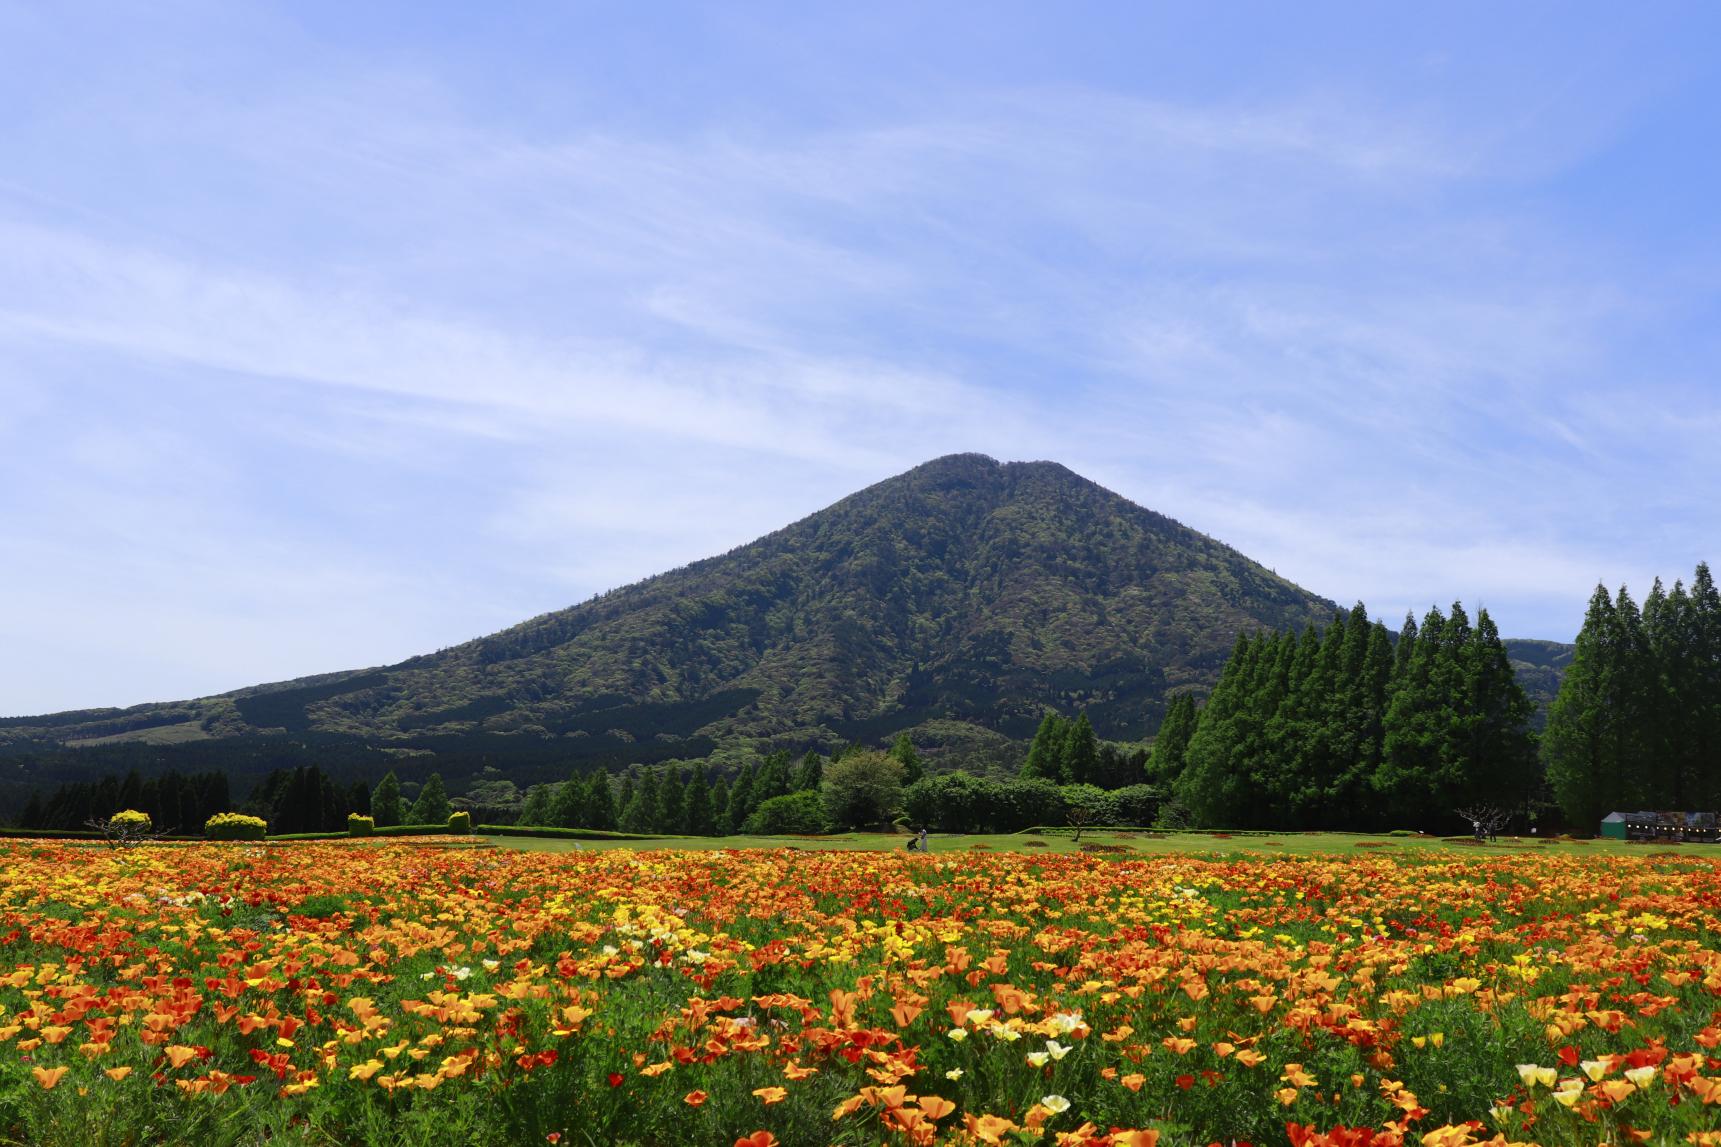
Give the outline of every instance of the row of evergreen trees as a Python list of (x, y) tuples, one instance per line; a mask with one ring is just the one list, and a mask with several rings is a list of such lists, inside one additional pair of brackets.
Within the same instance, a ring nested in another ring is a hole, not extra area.
[[(394, 772), (389, 771), (369, 796), (368, 812), (377, 828), (404, 825), (440, 825), (446, 823), (453, 810), (440, 774), (433, 771), (423, 782), (415, 799), (410, 804), (404, 800), (400, 784)], [(352, 811), (365, 812), (367, 806), (356, 806)]]
[[(245, 803), (244, 810), (266, 819), (271, 834), (284, 834), (346, 831), (346, 816), (352, 812), (367, 812), (371, 803), (370, 788), (362, 779), (346, 786), (338, 784), (316, 765), (273, 770), (255, 786)], [(201, 821), (194, 831), (201, 831)]]
[(1533, 708), (1515, 678), (1504, 644), (1485, 609), (1473, 626), (1460, 602), (1447, 614), (1432, 608), (1419, 625), (1409, 616), (1397, 640), (1359, 604), (1322, 631), (1312, 626), (1301, 633), (1266, 632), (1241, 636), (1211, 695), (1188, 730), (1190, 713), (1173, 710), (1180, 727), (1162, 730), (1149, 765), (1152, 777), (1169, 785), (1198, 823), (1240, 828), (1298, 829), (1412, 827), (1442, 830), (1456, 826), (1455, 808), (1479, 802), (1523, 809), (1539, 784), (1530, 719)]
[[(827, 761), (815, 749), (798, 761), (785, 751), (774, 752), (758, 764), (744, 763), (733, 779), (713, 775), (702, 762), (689, 767), (630, 768), (617, 784), (607, 770), (573, 775), (560, 784), (533, 786), (518, 819), (519, 824), (610, 830), (647, 834), (719, 836), (754, 830), (776, 819), (756, 815), (767, 802), (780, 802), (800, 793), (818, 793)], [(889, 753), (901, 764), (904, 783), (911, 783), (923, 776), (924, 764), (906, 734), (901, 735)], [(851, 747), (832, 756), (832, 762), (855, 750)]]
[(1608, 812), (1650, 810), (1713, 811), (1721, 808), (1721, 596), (1706, 564), (1698, 565), (1689, 590), (1678, 580), (1670, 593), (1657, 579), (1640, 609), (1623, 585), (1614, 596), (1599, 584), (1592, 595), (1572, 659), (1550, 713), (1542, 745), (1548, 780), (1564, 812), (1574, 825), (1591, 832)]
[(1044, 717), (1031, 744), (1020, 774), (1021, 778), (1047, 780), (1056, 785), (1089, 785), (1108, 790), (1143, 783), (1148, 756), (1145, 750), (1130, 750), (1098, 739), (1085, 711), (1072, 719), (1050, 712)]
[(135, 769), (124, 776), (109, 775), (94, 781), (69, 782), (60, 786), (46, 797), (33, 793), (19, 816), (20, 828), (50, 830), (82, 830), (91, 821), (129, 808), (147, 813), (160, 831), (200, 836), (208, 816), (232, 810), (227, 774), (217, 771), (186, 775), (171, 771), (145, 779)]

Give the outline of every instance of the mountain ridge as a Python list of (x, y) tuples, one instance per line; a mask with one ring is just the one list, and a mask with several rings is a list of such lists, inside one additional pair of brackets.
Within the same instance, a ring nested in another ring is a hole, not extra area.
[(250, 686), (200, 699), (0, 721), (0, 730), (66, 744), (194, 724), (210, 737), (280, 732), (347, 733), (386, 740), (439, 732), (521, 733), (561, 738), (611, 734), (840, 737), (898, 717), (973, 719), (1006, 732), (1031, 722), (1045, 703), (1090, 703), (1116, 735), (1144, 736), (1165, 690), (1209, 685), (1238, 628), (1324, 622), (1337, 607), (1172, 518), (1135, 504), (1054, 462), (998, 462), (982, 454), (941, 457), (870, 486), (745, 545), (455, 646), (386, 665)]
[[(876, 743), (909, 729), (934, 766), (1011, 773), (1044, 710), (1087, 711), (1102, 737), (1139, 742), (1153, 731), (1169, 694), (1210, 688), (1239, 631), (1327, 624), (1339, 608), (1219, 542), (1051, 462), (999, 462), (982, 454), (941, 457), (860, 490), (752, 542), (457, 645), (394, 663), (248, 686), (193, 700), (0, 719), (0, 752), (17, 765), (0, 799), (31, 784), (97, 771), (225, 768), (241, 774), (314, 761), (350, 777), (441, 772), (452, 784), (498, 765), (522, 782), (565, 776), (568, 770), (697, 758), (720, 760), (758, 749), (829, 749), (851, 741)], [(1526, 641), (1513, 658), (1542, 704), (1556, 687), (1562, 646)]]

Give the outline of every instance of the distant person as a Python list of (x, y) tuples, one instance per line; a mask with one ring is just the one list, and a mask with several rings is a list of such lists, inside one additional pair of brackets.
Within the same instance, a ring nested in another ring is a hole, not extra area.
[(927, 828), (923, 826), (919, 831), (916, 843), (916, 847), (918, 851), (925, 852), (929, 850), (928, 836), (928, 832)]

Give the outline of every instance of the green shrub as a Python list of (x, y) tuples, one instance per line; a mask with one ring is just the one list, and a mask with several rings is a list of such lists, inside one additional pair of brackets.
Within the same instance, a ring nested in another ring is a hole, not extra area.
[(452, 813), (448, 819), (447, 831), (452, 834), (461, 835), (471, 834), (472, 828), (472, 823), (470, 811), (458, 811)]
[(756, 835), (800, 834), (820, 834), (829, 830), (825, 803), (818, 790), (804, 790), (765, 800), (747, 819), (742, 829), (744, 833)]
[(1153, 824), (1164, 799), (1164, 793), (1160, 788), (1147, 784), (1136, 784), (1112, 790), (1110, 795), (1118, 824), (1146, 827)]
[(373, 817), (356, 813), (349, 813), (347, 817), (347, 832), (350, 837), (367, 837), (373, 835), (375, 831), (375, 823)]
[(213, 814), (205, 823), (205, 837), (210, 840), (264, 840), (267, 835), (267, 822), (262, 818), (234, 812)]

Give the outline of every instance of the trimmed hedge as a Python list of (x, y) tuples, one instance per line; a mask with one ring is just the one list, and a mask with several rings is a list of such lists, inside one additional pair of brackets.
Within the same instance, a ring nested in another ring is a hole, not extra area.
[(414, 824), (376, 827), (373, 835), (379, 837), (430, 835), (446, 835), (451, 830), (445, 822), (435, 824)]
[(261, 841), (267, 837), (267, 823), (261, 818), (238, 813), (229, 812), (213, 814), (205, 823), (205, 837), (210, 840), (240, 840)]
[(0, 831), (0, 837), (27, 839), (73, 839), (96, 840), (105, 839), (102, 833), (86, 830), (8, 828)]
[(471, 815), (469, 811), (456, 811), (450, 815), (447, 826), (447, 831), (451, 834), (463, 835), (472, 833)]
[(374, 835), (375, 831), (374, 819), (370, 816), (351, 812), (347, 817), (347, 835), (354, 837), (361, 837)]
[(605, 830), (544, 826), (500, 825), (478, 825), (473, 831), (480, 835), (513, 836), (567, 839), (618, 840), (656, 840), (664, 838), (654, 834), (639, 834)]

